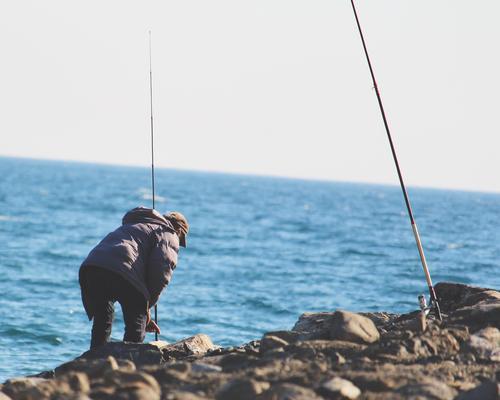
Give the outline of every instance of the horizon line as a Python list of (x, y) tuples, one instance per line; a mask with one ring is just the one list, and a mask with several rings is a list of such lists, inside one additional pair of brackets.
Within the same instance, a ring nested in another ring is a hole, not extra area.
[[(290, 180), (331, 183), (338, 183), (349, 184), (382, 186), (400, 188), (400, 185), (396, 182), (383, 182), (379, 181), (375, 182), (368, 181), (320, 178), (289, 175), (284, 175), (268, 173), (261, 173), (255, 172), (208, 169), (204, 170), (193, 168), (168, 167), (159, 165), (155, 165), (155, 170), (166, 170), (193, 173), (215, 174), (264, 178), (274, 178)], [(77, 159), (54, 158), (39, 156), (22, 156), (16, 155), (0, 154), (0, 158), (5, 158), (26, 160), (82, 164), (101, 166), (118, 167), (143, 168), (152, 168), (147, 164), (131, 164), (116, 162), (97, 161)], [(430, 186), (415, 184), (408, 184), (408, 188), (418, 189), (444, 191), (449, 191), (484, 194), (500, 194), (500, 190), (498, 191), (491, 189), (490, 190), (454, 187), (448, 187)]]

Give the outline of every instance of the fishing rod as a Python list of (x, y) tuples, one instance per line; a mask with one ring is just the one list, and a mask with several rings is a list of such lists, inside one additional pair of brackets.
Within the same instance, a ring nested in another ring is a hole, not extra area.
[(429, 290), (431, 303), (429, 308), (434, 310), (437, 317), (441, 322), (442, 317), (438, 301), (432, 282), (430, 274), (417, 226), (413, 213), (407, 191), (404, 182), (394, 145), (391, 135), (387, 119), (375, 77), (373, 68), (369, 56), (359, 19), (354, 2), (354, 0), (351, 0), (352, 7), (368, 65), (373, 83), (379, 106), (395, 164), (400, 183), (412, 228), (424, 272)]
[[(152, 193), (152, 208), (155, 209), (155, 185), (154, 162), (154, 133), (153, 110), (153, 96), (152, 73), (152, 66), (151, 35), (151, 31), (149, 31), (149, 66), (150, 100), (150, 122), (151, 144), (151, 171)], [(154, 319), (156, 324), (158, 324), (158, 317), (157, 306), (155, 303), (154, 310)], [(155, 340), (158, 341), (158, 334), (155, 330)]]

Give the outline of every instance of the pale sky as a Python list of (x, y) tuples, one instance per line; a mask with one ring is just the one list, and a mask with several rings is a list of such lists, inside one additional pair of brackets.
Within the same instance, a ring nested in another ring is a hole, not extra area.
[[(222, 171), (348, 181), (397, 183), (397, 178), (349, 0), (280, 0), (84, 1), (3, 1), (0, 6), (0, 155), (140, 165), (150, 165), (149, 138), (148, 30), (152, 29), (156, 159), (158, 167)], [(500, 162), (499, 73), (500, 3), (496, 0), (463, 1), (459, 0), (360, 0), (356, 3), (406, 182), (410, 185), (500, 191)]]

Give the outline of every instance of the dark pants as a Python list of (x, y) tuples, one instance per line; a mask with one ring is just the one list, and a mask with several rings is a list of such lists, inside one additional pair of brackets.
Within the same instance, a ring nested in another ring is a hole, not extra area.
[(103, 345), (108, 342), (111, 334), (113, 318), (114, 318), (114, 302), (119, 302), (122, 308), (125, 325), (124, 341), (142, 343), (145, 337), (145, 332), (147, 316), (147, 305), (146, 300), (143, 295), (130, 283), (118, 274), (99, 267), (90, 266), (86, 266), (80, 277), (80, 281), (82, 289), (82, 296), (89, 318), (93, 318), (93, 323), (90, 349)]

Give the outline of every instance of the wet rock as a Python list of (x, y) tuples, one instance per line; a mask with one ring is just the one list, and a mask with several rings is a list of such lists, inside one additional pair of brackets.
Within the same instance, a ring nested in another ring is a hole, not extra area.
[(302, 340), (326, 339), (335, 340), (341, 340), (353, 342), (370, 344), (379, 340), (380, 335), (375, 325), (372, 320), (359, 314), (343, 311), (337, 311), (333, 313), (306, 313), (300, 316), (298, 321), (292, 330), (299, 333)]
[(166, 360), (183, 358), (194, 355), (201, 355), (205, 354), (211, 350), (215, 349), (217, 346), (214, 345), (209, 336), (202, 334), (198, 334), (191, 337), (182, 340), (173, 344), (166, 346), (162, 348), (163, 358)]
[(357, 399), (361, 393), (360, 389), (351, 382), (345, 379), (335, 377), (323, 383), (320, 388), (319, 391), (320, 394), (329, 399)]
[(270, 385), (268, 382), (261, 382), (251, 379), (238, 379), (230, 381), (226, 384), (217, 392), (216, 397), (217, 400), (232, 400), (236, 399), (243, 400), (251, 400), (255, 399), (258, 395), (269, 389)]
[(470, 336), (469, 340), (465, 344), (464, 349), (471, 351), (475, 355), (476, 359), (495, 362), (500, 362), (500, 332), (497, 328), (487, 327)]
[(273, 350), (287, 346), (289, 343), (286, 341), (276, 336), (264, 336), (260, 343), (260, 353), (265, 353), (271, 350)]
[(272, 387), (257, 397), (257, 399), (262, 400), (313, 400), (322, 399), (312, 390), (298, 385), (287, 383), (282, 383), (271, 386)]
[(451, 400), (455, 398), (457, 392), (444, 383), (434, 379), (427, 378), (419, 382), (406, 385), (400, 388), (397, 392), (404, 396), (405, 399), (411, 400), (424, 399), (447, 400)]

